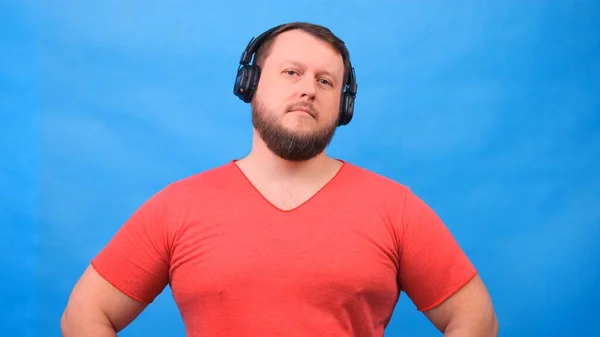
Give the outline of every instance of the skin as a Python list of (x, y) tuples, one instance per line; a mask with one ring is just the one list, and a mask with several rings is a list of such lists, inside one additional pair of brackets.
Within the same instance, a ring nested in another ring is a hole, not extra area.
[(133, 299), (121, 292), (106, 281), (90, 265), (84, 272), (74, 287), (62, 316), (61, 323), (62, 337), (116, 337), (119, 332), (132, 322), (148, 305)]
[(498, 322), (494, 310), (490, 296), (481, 278), (477, 276), (445, 301), (436, 307), (423, 313), (428, 319), (439, 331), (443, 332), (445, 337), (494, 337), (498, 336)]
[[(251, 152), (236, 163), (255, 186), (268, 200), (281, 209), (291, 209), (304, 202), (332, 178), (341, 166), (341, 162), (326, 155), (323, 149), (333, 136), (338, 115), (344, 68), (341, 56), (328, 44), (298, 30), (291, 30), (278, 36), (269, 55), (263, 64), (261, 77), (252, 106), (254, 129)], [(64, 336), (112, 337), (131, 323), (148, 305), (128, 297), (100, 277), (90, 265), (73, 288), (61, 320), (61, 329)], [(436, 307), (423, 313), (446, 337), (484, 337), (497, 336), (498, 326), (491, 300), (481, 278), (476, 277), (451, 297)], [(303, 141), (310, 144), (310, 151), (302, 151), (304, 147), (297, 145)], [(275, 136), (282, 137), (285, 146), (275, 143), (282, 140)], [(309, 113), (296, 110), (301, 108), (307, 108)], [(281, 156), (271, 149), (279, 149)]]

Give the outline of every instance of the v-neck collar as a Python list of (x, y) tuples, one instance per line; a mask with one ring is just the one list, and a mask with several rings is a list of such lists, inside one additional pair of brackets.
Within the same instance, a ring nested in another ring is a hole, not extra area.
[(248, 187), (252, 190), (253, 194), (257, 195), (261, 199), (270, 207), (274, 209), (279, 212), (288, 213), (295, 212), (311, 203), (313, 200), (323, 194), (334, 183), (338, 180), (340, 176), (347, 168), (348, 164), (346, 161), (336, 158), (334, 158), (342, 163), (342, 164), (332, 178), (328, 180), (325, 184), (314, 193), (306, 200), (295, 207), (290, 209), (283, 209), (274, 204), (263, 195), (258, 189), (250, 180), (236, 163), (239, 159), (234, 159), (230, 161), (229, 165), (232, 165), (234, 170), (240, 175), (242, 180), (244, 180)]

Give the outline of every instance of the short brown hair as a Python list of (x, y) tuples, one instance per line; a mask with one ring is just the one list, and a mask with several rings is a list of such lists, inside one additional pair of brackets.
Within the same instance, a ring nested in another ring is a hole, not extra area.
[(342, 90), (348, 78), (348, 75), (351, 70), (350, 55), (344, 41), (331, 32), (331, 30), (324, 26), (307, 22), (293, 22), (284, 24), (271, 33), (269, 37), (266, 38), (258, 49), (255, 55), (255, 63), (261, 67), (269, 53), (275, 37), (286, 31), (298, 29), (310, 34), (316, 38), (317, 38), (328, 43), (338, 51), (342, 57), (344, 65), (344, 76), (342, 84)]

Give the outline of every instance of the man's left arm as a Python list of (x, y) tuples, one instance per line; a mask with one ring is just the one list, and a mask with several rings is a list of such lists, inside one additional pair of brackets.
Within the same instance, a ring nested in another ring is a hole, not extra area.
[(481, 278), (477, 275), (464, 286), (450, 297), (440, 304), (433, 308), (423, 312), (423, 313), (432, 323), (437, 329), (444, 333), (444, 337), (496, 337), (498, 334), (498, 321), (488, 292)]
[(408, 190), (403, 204), (400, 233), (398, 237), (400, 250), (399, 281), (401, 288), (415, 304), (418, 310), (422, 312), (437, 329), (444, 333), (444, 337), (496, 337), (498, 333), (498, 323), (493, 307), (491, 297), (475, 267), (438, 215), (420, 198)]

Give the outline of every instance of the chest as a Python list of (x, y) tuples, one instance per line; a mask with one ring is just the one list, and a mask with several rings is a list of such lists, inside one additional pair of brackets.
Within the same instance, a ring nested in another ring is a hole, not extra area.
[(293, 212), (254, 212), (242, 206), (238, 209), (209, 220), (190, 221), (178, 238), (173, 250), (171, 265), (171, 287), (175, 298), (180, 305), (186, 306), (194, 303), (227, 305), (231, 306), (242, 303), (291, 303), (307, 303), (311, 306), (343, 307), (358, 301), (365, 305), (392, 307), (398, 295), (397, 282), (397, 258), (393, 235), (384, 222), (366, 212), (357, 213), (350, 210), (335, 212), (325, 209), (321, 210), (301, 208)]

